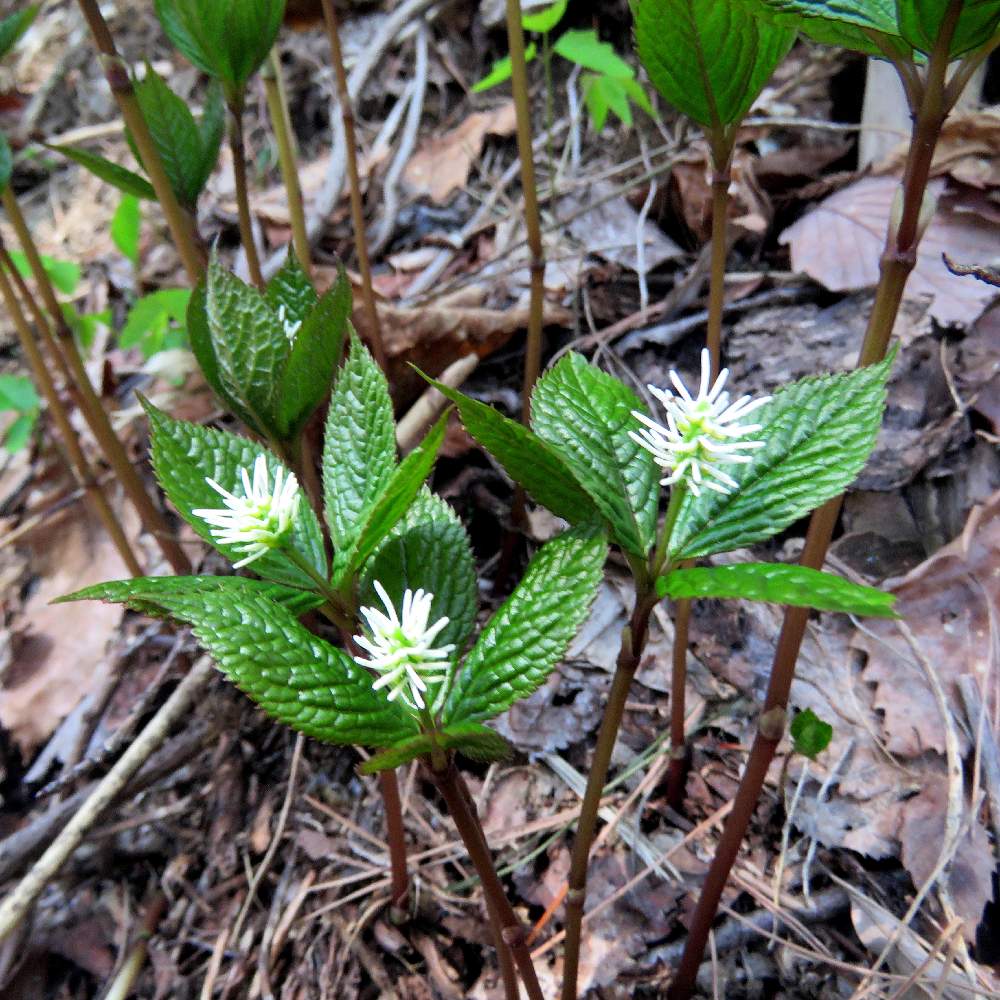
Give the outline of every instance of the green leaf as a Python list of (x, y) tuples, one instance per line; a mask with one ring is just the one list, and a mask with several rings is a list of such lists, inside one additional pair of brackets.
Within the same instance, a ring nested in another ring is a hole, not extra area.
[(18, 416), (5, 432), (2, 445), (11, 454), (18, 452), (27, 445), (38, 418), (38, 413), (26, 413)]
[(124, 194), (120, 200), (112, 219), (110, 229), (112, 239), (118, 249), (135, 267), (139, 267), (139, 241), (141, 229), (141, 209), (139, 199), (132, 195)]
[(629, 102), (630, 98), (652, 116), (656, 116), (647, 95), (640, 84), (634, 79), (612, 77), (598, 74), (583, 74), (582, 85), (584, 99), (594, 130), (599, 132), (604, 126), (609, 111), (613, 111), (626, 126), (631, 126), (633, 119)]
[(455, 750), (476, 761), (491, 762), (507, 759), (512, 755), (513, 749), (505, 739), (493, 730), (480, 724), (467, 722), (450, 725), (438, 734), (436, 741), (429, 736), (423, 734), (380, 752), (359, 766), (361, 774), (372, 774), (380, 771), (394, 769), (420, 757), (429, 758), (436, 744), (442, 751)]
[[(72, 261), (63, 261), (41, 254), (43, 269), (57, 290), (66, 295), (71, 295), (75, 293), (81, 279), (82, 273), (78, 264)], [(32, 274), (30, 265), (25, 255), (20, 250), (10, 249), (9, 254), (22, 277), (31, 278)]]
[(618, 380), (591, 365), (579, 354), (569, 353), (537, 383), (532, 400), (532, 426), (536, 434), (558, 452), (609, 523), (613, 539), (628, 552), (645, 558), (655, 541), (659, 496), (659, 473), (651, 454), (628, 435), (638, 425), (631, 412), (642, 408), (636, 395)]
[(571, 530), (545, 544), (532, 559), (520, 584), (486, 624), (460, 671), (445, 708), (444, 719), (449, 726), (459, 722), (481, 721), (497, 715), (541, 685), (565, 652), (586, 616), (600, 580), (608, 548), (602, 533), (587, 528)]
[(285, 0), (213, 0), (209, 4), (202, 0), (156, 0), (155, 7), (163, 28), (173, 44), (196, 66), (223, 83), (228, 103), (238, 102), (248, 80), (264, 61), (275, 41), (284, 14)]
[(730, 565), (673, 570), (657, 580), (658, 596), (678, 599), (701, 598), (743, 599), (868, 616), (896, 617), (893, 608), (895, 596), (867, 586), (857, 584), (832, 574), (797, 565), (762, 563), (743, 563)]
[[(318, 638), (298, 622), (294, 613), (261, 590), (232, 584), (236, 578), (207, 578), (203, 586), (192, 588), (159, 588), (157, 593), (139, 598), (189, 625), (222, 672), (275, 719), (317, 739), (334, 743), (385, 746), (407, 738), (415, 732), (415, 724), (403, 711), (371, 689), (371, 676), (345, 653)], [(141, 586), (151, 581), (130, 581)]]
[(395, 608), (401, 607), (404, 590), (422, 589), (434, 596), (429, 619), (432, 623), (443, 617), (449, 617), (449, 623), (439, 634), (437, 645), (455, 644), (454, 660), (460, 658), (473, 629), (478, 603), (477, 577), (470, 542), (464, 526), (445, 501), (423, 488), (404, 516), (380, 544), (365, 566), (360, 591), (361, 601), (364, 605), (382, 608), (372, 583), (377, 580), (388, 593)]
[(896, 16), (896, 0), (738, 0), (739, 5), (750, 14), (776, 25), (793, 28), (819, 43), (841, 47), (877, 56), (883, 54), (882, 46), (888, 46), (902, 56), (908, 58), (911, 53), (899, 37)]
[(395, 428), (392, 405), (385, 376), (359, 339), (352, 333), (349, 354), (334, 387), (327, 415), (322, 465), (325, 513), (335, 550), (349, 550), (356, 544), (371, 513), (386, 489), (396, 467)]
[(0, 411), (7, 410), (12, 410), (20, 412), (29, 412), (40, 408), (40, 400), (31, 379), (26, 376), (6, 374), (0, 374)]
[(64, 317), (81, 348), (86, 351), (90, 348), (100, 327), (110, 327), (112, 320), (112, 312), (110, 307), (95, 313), (85, 314), (79, 313), (71, 303), (61, 305)]
[(134, 91), (172, 190), (181, 204), (190, 210), (194, 209), (204, 181), (202, 135), (186, 102), (176, 95), (147, 61), (144, 78), (133, 82)]
[(553, 50), (562, 57), (584, 68), (609, 76), (623, 78), (632, 78), (635, 74), (634, 69), (616, 53), (612, 45), (599, 39), (594, 28), (584, 30), (576, 29), (564, 32), (554, 44)]
[(801, 712), (797, 713), (790, 726), (790, 733), (795, 751), (811, 759), (815, 759), (818, 755), (828, 747), (833, 735), (833, 726), (819, 718), (812, 710), (808, 708)]
[[(350, 284), (342, 268), (333, 286), (317, 301), (311, 286), (312, 302), (295, 336), (278, 392), (278, 424), (284, 440), (295, 440), (308, 419), (329, 393), (341, 357), (352, 304)], [(304, 305), (308, 295), (302, 292), (300, 307)], [(286, 313), (291, 314), (291, 306), (286, 304)]]
[(522, 28), (526, 31), (542, 34), (548, 33), (560, 22), (566, 11), (568, 4), (568, 0), (556, 0), (556, 2), (547, 7), (526, 12), (522, 12)]
[(413, 450), (395, 470), (362, 525), (356, 540), (346, 547), (336, 550), (334, 558), (333, 581), (338, 586), (362, 566), (385, 536), (391, 531), (413, 502), (432, 469), (443, 440), (448, 416), (446, 412), (431, 429), (418, 447)]
[(437, 381), (427, 380), (456, 405), (462, 421), (470, 435), (501, 464), (512, 479), (521, 485), (534, 500), (573, 524), (595, 522), (600, 516), (595, 503), (574, 477), (569, 467), (553, 449), (519, 422), (506, 417), (493, 408)]
[(140, 175), (87, 150), (64, 145), (51, 145), (47, 147), (55, 150), (86, 169), (100, 179), (110, 184), (124, 193), (141, 199), (156, 200), (156, 195), (150, 183)]
[(201, 151), (200, 162), (192, 168), (191, 176), (199, 193), (204, 189), (217, 163), (225, 128), (225, 108), (221, 84), (213, 79), (207, 89), (202, 116), (197, 125), (200, 139)]
[[(205, 300), (205, 314), (215, 365), (214, 374), (226, 396), (235, 400), (251, 418), (250, 426), (265, 436), (280, 436), (280, 427), (278, 395), (284, 371), (291, 348), (278, 317), (259, 293), (225, 269), (214, 255), (209, 264)], [(199, 329), (199, 338), (205, 332)]]
[(8, 186), (13, 172), (13, 154), (5, 135), (0, 132), (0, 193)]
[(717, 129), (740, 122), (795, 39), (795, 31), (754, 17), (737, 3), (714, 0), (638, 0), (635, 16), (636, 42), (640, 58), (656, 88), (666, 100), (706, 129)]
[(766, 445), (752, 452), (750, 463), (725, 467), (739, 485), (729, 496), (706, 490), (697, 498), (686, 496), (668, 547), (673, 560), (679, 561), (731, 550), (769, 538), (826, 501), (842, 493), (862, 469), (875, 443), (884, 405), (886, 382), (895, 351), (884, 362), (847, 373), (807, 378), (777, 391), (771, 401), (754, 413), (753, 420), (764, 427), (755, 437)]
[[(247, 439), (213, 429), (173, 419), (147, 402), (145, 407), (151, 423), (152, 459), (157, 479), (173, 505), (199, 536), (234, 563), (242, 557), (233, 546), (217, 544), (204, 520), (192, 513), (196, 509), (222, 508), (222, 497), (206, 482), (209, 477), (230, 491), (238, 485), (241, 467), (251, 470), (258, 455), (265, 454), (272, 479), (282, 464), (261, 446)], [(320, 524), (304, 496), (299, 505), (289, 544), (296, 554), (320, 576), (326, 576), (326, 562)], [(288, 555), (275, 549), (251, 563), (254, 572), (267, 579), (311, 590), (314, 586), (311, 577), (292, 562)]]
[(147, 359), (163, 347), (163, 337), (173, 324), (183, 327), (192, 293), (189, 289), (161, 289), (146, 295), (137, 300), (130, 309), (123, 327), (118, 336), (119, 347), (126, 349), (138, 345)]
[(215, 595), (237, 601), (249, 596), (260, 595), (280, 605), (296, 616), (300, 616), (320, 606), (324, 599), (318, 594), (269, 582), (234, 576), (191, 576), (187, 577), (155, 577), (103, 582), (56, 599), (53, 603), (65, 603), (82, 600), (98, 600), (126, 605), (130, 609), (152, 615), (161, 615), (168, 611), (171, 599), (195, 598), (200, 595)]
[(192, 351), (207, 382), (224, 405), (224, 408), (237, 417), (249, 428), (263, 434), (257, 427), (255, 417), (250, 413), (245, 404), (230, 393), (220, 374), (218, 359), (216, 355), (207, 313), (207, 295), (206, 282), (203, 278), (194, 288), (189, 301), (186, 318), (188, 335)]
[[(472, 93), (479, 93), (492, 88), (508, 80), (511, 76), (512, 70), (511, 57), (508, 55), (494, 62), (490, 72), (483, 78), (475, 83), (471, 88)], [(537, 46), (533, 43), (529, 43), (525, 49), (525, 63), (530, 63), (537, 55)]]
[[(283, 316), (283, 320), (291, 324), (303, 322), (317, 303), (318, 297), (308, 276), (301, 266), (291, 247), (289, 247), (284, 263), (267, 285), (264, 298), (276, 315)], [(342, 269), (338, 274), (338, 285), (340, 285), (343, 274)]]
[[(900, 33), (907, 43), (923, 54), (930, 54), (940, 34), (941, 24), (948, 7), (948, 0), (897, 0), (897, 13)], [(995, 36), (1000, 22), (1000, 0), (965, 0), (950, 44), (949, 53), (952, 59), (981, 46)]]
[(41, 4), (33, 4), (20, 11), (11, 14), (0, 20), (0, 58), (5, 57), (32, 23), (40, 10)]

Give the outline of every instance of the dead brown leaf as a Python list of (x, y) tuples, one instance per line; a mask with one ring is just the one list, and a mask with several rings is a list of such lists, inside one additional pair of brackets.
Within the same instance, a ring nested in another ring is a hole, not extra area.
[(43, 538), (37, 538), (38, 551), (32, 564), (41, 581), (14, 623), (15, 651), (13, 666), (3, 675), (0, 702), (0, 722), (27, 755), (39, 746), (85, 695), (99, 687), (107, 676), (106, 646), (115, 633), (124, 611), (119, 606), (95, 602), (52, 605), (54, 599), (93, 583), (126, 577), (127, 572), (113, 544), (97, 524), (83, 514), (83, 507), (72, 507), (71, 515), (47, 525)]
[(402, 176), (416, 196), (426, 196), (439, 205), (444, 203), (453, 192), (466, 184), (471, 167), (479, 155), (487, 134), (507, 136), (513, 133), (516, 121), (513, 101), (508, 101), (496, 108), (471, 114), (456, 128), (423, 143), (408, 163)]
[[(934, 776), (924, 784), (920, 794), (904, 805), (900, 830), (901, 858), (915, 885), (922, 886), (931, 878), (937, 865), (946, 833), (945, 823), (948, 801), (948, 782), (943, 776)], [(965, 920), (964, 932), (968, 942), (974, 945), (977, 926), (982, 918), (983, 909), (992, 896), (993, 857), (989, 837), (984, 827), (973, 820), (969, 830), (961, 838), (948, 869), (947, 888), (958, 915)]]
[[(1000, 186), (1000, 111), (992, 107), (950, 116), (943, 127), (935, 149), (930, 176), (937, 177), (947, 175), (964, 184), (981, 189)], [(908, 142), (900, 145), (874, 169), (877, 174), (900, 174), (907, 155)]]
[[(899, 186), (896, 177), (865, 177), (831, 195), (782, 233), (778, 241), (790, 247), (793, 270), (803, 272), (833, 291), (847, 291), (875, 285), (892, 204)], [(996, 293), (989, 285), (962, 281), (948, 271), (941, 256), (945, 253), (987, 263), (1000, 253), (1000, 229), (983, 218), (967, 196), (946, 199), (942, 196), (937, 210), (919, 246), (917, 263), (907, 285), (907, 298), (931, 297), (930, 314), (941, 324), (969, 324), (979, 316)], [(938, 183), (936, 190), (940, 197), (944, 188)]]
[[(896, 609), (913, 631), (924, 658), (933, 666), (949, 699), (956, 698), (955, 684), (959, 676), (969, 674), (995, 699), (996, 685), (989, 680), (998, 668), (990, 641), (996, 610), (1000, 605), (1000, 492), (987, 503), (974, 509), (962, 534), (900, 580), (888, 585), (897, 597)], [(945, 730), (932, 690), (892, 622), (871, 622), (853, 641), (852, 645), (869, 656), (863, 680), (876, 686), (875, 707), (884, 712), (884, 732), (889, 751), (912, 759), (930, 750), (944, 754)], [(959, 731), (963, 753), (968, 747), (968, 739)], [(993, 717), (995, 703), (988, 708)]]

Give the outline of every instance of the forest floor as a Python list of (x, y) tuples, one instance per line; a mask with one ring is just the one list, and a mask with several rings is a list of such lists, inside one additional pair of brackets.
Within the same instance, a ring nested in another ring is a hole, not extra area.
[[(894, 333), (901, 346), (877, 449), (847, 498), (828, 567), (896, 593), (902, 621), (873, 623), (820, 613), (811, 619), (791, 700), (834, 725), (832, 744), (813, 762), (779, 753), (728, 891), (699, 988), (720, 998), (1000, 996), (998, 882), (1000, 686), (1000, 317), (989, 286), (948, 273), (940, 257), (983, 262), (1000, 257), (1000, 112), (995, 105), (963, 110), (948, 127), (933, 171), (940, 201)], [(376, 783), (357, 774), (358, 752), (295, 740), (220, 677), (95, 826), (0, 953), (0, 982), (8, 999), (103, 997), (144, 926), (152, 933), (135, 998), (502, 997), (477, 881), (450, 821), (415, 767), (400, 771), (413, 884), (411, 919), (399, 926), (388, 920), (387, 848)], [(372, 65), (356, 105), (371, 245), (394, 396), (402, 415), (421, 392), (410, 363), (434, 375), (472, 356), (463, 391), (517, 415), (529, 276), (510, 89), (469, 90), (506, 51), (501, 4), (410, 3), (415, 15), (377, 52), (370, 47), (390, 14), (371, 4), (342, 13), (348, 70), (364, 55)], [(26, 447), (0, 457), (0, 891), (10, 891), (200, 655), (190, 632), (107, 605), (49, 603), (72, 589), (126, 575), (116, 551), (87, 512), (42, 419)], [(881, 133), (883, 153), (864, 171), (857, 167), (865, 60), (798, 42), (750, 114), (735, 155), (724, 355), (738, 392), (761, 393), (801, 376), (853, 366), (864, 330), (907, 123)], [(643, 392), (675, 369), (692, 379), (704, 335), (710, 195), (706, 143), (660, 102), (657, 120), (635, 107), (631, 128), (612, 118), (598, 134), (588, 122), (577, 71), (556, 61), (548, 102), (540, 66), (531, 66), (545, 234), (546, 361), (576, 349)], [(694, 756), (682, 814), (665, 805), (672, 621), (662, 604), (626, 713), (592, 867), (580, 984), (597, 997), (662, 997), (745, 760), (782, 615), (771, 605), (701, 600), (692, 615), (687, 699)], [(118, 335), (136, 301), (186, 283), (158, 212), (145, 203), (138, 269), (117, 249), (110, 230), (119, 194), (39, 143), (79, 145), (131, 165), (121, 122), (73, 2), (49, 3), (0, 76), (0, 127), (19, 138), (14, 184), (43, 252), (64, 264), (65, 299), (92, 338), (87, 364), (137, 465), (153, 487), (137, 390), (186, 419), (217, 422), (222, 415), (186, 351), (154, 348), (184, 340), (162, 296), (129, 346)], [(552, 680), (497, 722), (518, 756), (466, 773), (507, 888), (528, 925), (545, 996), (556, 996), (562, 967), (560, 911), (548, 912), (565, 885), (574, 819), (629, 600), (627, 571), (614, 562), (587, 622)], [(329, 284), (341, 259), (354, 279), (353, 235), (330, 138), (336, 107), (325, 34), (307, 18), (280, 37), (309, 217), (324, 222), (316, 250), (318, 284)], [(473, 535), (487, 608), (514, 492), (509, 481), (453, 419), (433, 483)], [(253, 84), (246, 114), (254, 217), (269, 260), (281, 261), (291, 234), (262, 92)], [(168, 46), (147, 1), (105, 4), (120, 51), (135, 64), (146, 58), (196, 108), (203, 78)], [(199, 207), (202, 232), (239, 269), (232, 163), (226, 149)], [(634, 64), (624, 0), (593, 20), (571, 3), (567, 24), (592, 27)], [(108, 490), (150, 572), (168, 571), (107, 473)], [(803, 523), (751, 555), (789, 562), (801, 551)], [(532, 510), (520, 557), (559, 528), (551, 514)], [(180, 534), (200, 573), (228, 571), (186, 528)], [(0, 372), (23, 372), (12, 330), (0, 316)], [(985, 97), (999, 100), (995, 67)]]

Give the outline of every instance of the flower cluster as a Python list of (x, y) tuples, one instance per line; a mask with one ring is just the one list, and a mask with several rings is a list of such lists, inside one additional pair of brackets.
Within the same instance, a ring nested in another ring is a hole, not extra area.
[(302, 320), (292, 320), (288, 318), (285, 304), (281, 303), (278, 307), (277, 316), (282, 325), (283, 331), (290, 344), (294, 344), (295, 338), (302, 324)]
[(233, 545), (245, 557), (234, 564), (235, 569), (247, 565), (278, 546), (284, 541), (292, 527), (300, 500), (299, 487), (296, 477), (279, 467), (275, 474), (272, 491), (266, 457), (260, 454), (254, 463), (252, 480), (248, 470), (242, 467), (238, 471), (240, 481), (234, 489), (238, 491), (242, 487), (242, 495), (227, 490), (212, 479), (205, 477), (208, 484), (224, 498), (225, 508), (198, 509), (191, 512), (209, 524), (212, 536), (220, 545)]
[[(434, 648), (434, 640), (449, 623), (449, 617), (443, 617), (431, 625), (427, 624), (434, 595), (419, 589), (415, 591), (405, 590), (399, 616), (381, 582), (375, 581), (374, 587), (385, 608), (385, 613), (375, 607), (362, 607), (359, 611), (367, 622), (371, 637), (360, 635), (355, 637), (355, 642), (371, 655), (367, 658), (357, 658), (358, 663), (382, 674), (373, 684), (373, 690), (389, 687), (388, 700), (392, 701), (399, 697), (411, 708), (420, 711), (428, 707), (424, 696), (432, 684), (440, 684), (447, 679), (450, 668), (450, 655), (454, 650), (454, 643)], [(435, 711), (441, 706), (434, 704), (430, 708)], [(439, 697), (445, 692), (442, 686)]]
[(633, 415), (645, 426), (637, 432), (628, 432), (634, 440), (652, 453), (658, 465), (671, 473), (660, 482), (665, 486), (682, 482), (698, 497), (702, 487), (727, 495), (739, 484), (718, 466), (751, 462), (751, 457), (743, 452), (763, 447), (764, 441), (748, 440), (746, 436), (762, 430), (762, 425), (741, 423), (746, 417), (769, 401), (770, 397), (754, 399), (745, 395), (733, 403), (724, 388), (729, 374), (724, 368), (711, 386), (711, 364), (709, 352), (703, 349), (701, 356), (701, 379), (697, 396), (693, 397), (674, 370), (668, 374), (676, 392), (649, 385), (649, 391), (662, 403), (666, 413), (667, 425), (663, 426), (642, 413), (633, 410)]

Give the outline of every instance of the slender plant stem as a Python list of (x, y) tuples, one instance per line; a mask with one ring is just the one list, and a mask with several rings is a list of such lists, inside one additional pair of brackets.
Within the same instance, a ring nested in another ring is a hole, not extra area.
[(38, 331), (62, 373), (68, 390), (72, 392), (101, 450), (138, 514), (146, 530), (154, 537), (175, 573), (183, 575), (191, 572), (191, 565), (161, 511), (155, 506), (115, 431), (105, 410), (91, 383), (75, 340), (62, 312), (55, 291), (16, 199), (9, 187), (2, 194), (2, 203), (26, 257), (40, 295), (51, 320), (47, 321), (35, 297), (3, 251), (4, 261), (22, 297), (32, 312)]
[(307, 274), (311, 274), (311, 251), (306, 224), (301, 187), (299, 180), (295, 142), (279, 52), (276, 46), (271, 52), (262, 72), (265, 86), (265, 95), (277, 145), (280, 168), (287, 195), (293, 246), (300, 264)]
[(367, 243), (359, 172), (355, 123), (340, 39), (338, 22), (333, 0), (321, 0), (331, 53), (345, 138), (345, 155), (349, 181), (352, 222), (355, 233), (355, 245), (362, 284), (363, 305), (370, 334), (372, 352), (377, 362), (384, 371), (387, 362), (380, 322), (375, 301)]
[[(710, 130), (710, 145), (713, 167), (711, 248), (706, 345), (710, 353), (712, 378), (721, 371), (721, 348), (725, 279), (728, 245), (728, 220), (730, 171), (735, 132), (721, 125)], [(691, 599), (681, 599), (676, 602), (674, 621), (675, 632), (672, 654), (671, 709), (671, 756), (667, 778), (667, 803), (676, 810), (682, 809), (689, 759), (685, 735), (686, 698), (686, 663), (691, 607)]]
[(243, 101), (242, 94), (238, 100), (228, 105), (228, 137), (232, 156), (240, 238), (245, 252), (250, 280), (257, 289), (264, 290), (265, 283), (253, 232), (252, 215), (250, 210), (243, 117)]
[(711, 254), (706, 345), (709, 349), (713, 376), (721, 370), (721, 340), (724, 298), (724, 284), (728, 245), (728, 218), (730, 175), (733, 142), (727, 130), (720, 130), (711, 143), (713, 164), (712, 187), (712, 211)]
[(108, 83), (138, 150), (143, 166), (153, 187), (171, 233), (173, 240), (192, 285), (199, 281), (206, 268), (206, 256), (197, 233), (197, 228), (193, 216), (181, 206), (171, 186), (158, 151), (136, 98), (127, 67), (119, 57), (106, 22), (100, 10), (98, 0), (77, 0), (96, 46), (103, 57), (103, 66)]
[(517, 142), (520, 160), (525, 222), (530, 259), (530, 299), (522, 394), (522, 421), (527, 426), (530, 416), (530, 398), (541, 369), (544, 280), (545, 265), (531, 133), (531, 115), (523, 30), (521, 24), (521, 9), (519, 0), (506, 0), (506, 22), (511, 70), (512, 93), (515, 105)]
[(682, 810), (689, 763), (689, 755), (685, 732), (686, 697), (685, 693), (687, 657), (691, 611), (691, 599), (681, 599), (676, 602), (674, 620), (674, 638), (672, 652), (670, 708), (670, 758), (667, 775), (667, 802), (670, 807), (678, 811)]
[[(13, 286), (4, 267), (0, 267), (0, 295), (15, 326), (20, 344), (36, 383), (44, 396), (70, 459), (71, 468), (79, 485), (94, 511), (106, 529), (131, 576), (142, 576), (142, 569), (115, 513), (98, 485), (60, 398), (54, 382), (35, 340), (25, 315), (19, 303)], [(2, 253), (5, 266), (10, 266), (10, 259), (4, 247)]]
[(405, 919), (409, 888), (405, 831), (403, 823), (401, 800), (397, 776), (395, 770), (381, 770), (378, 775), (385, 811), (387, 830), (387, 840), (390, 854), (391, 902), (394, 922), (401, 923)]
[(485, 895), (489, 901), (488, 908), (493, 910), (501, 929), (500, 936), (510, 950), (530, 1000), (544, 1000), (527, 946), (525, 931), (507, 898), (495, 868), (473, 804), (453, 762), (449, 759), (440, 770), (431, 768), (430, 773), (445, 802), (482, 883)]
[(635, 603), (629, 622), (624, 629), (608, 700), (599, 730), (577, 826), (571, 857), (565, 916), (564, 971), (561, 1000), (576, 1000), (582, 928), (590, 850), (595, 835), (601, 796), (606, 783), (612, 754), (624, 712), (629, 690), (646, 643), (650, 616), (657, 600), (651, 579), (644, 575), (636, 579)]
[[(787, 705), (797, 659), (808, 619), (808, 609), (787, 608), (775, 652), (770, 679), (756, 735), (737, 794), (696, 907), (682, 958), (670, 989), (669, 1000), (687, 1000), (694, 990), (697, 973), (721, 896), (756, 807), (771, 762), (785, 730)], [(859, 366), (875, 363), (885, 356), (907, 278), (914, 267), (921, 231), (920, 218), (934, 150), (949, 107), (945, 94), (949, 48), (962, 7), (962, 0), (949, 0), (934, 50), (930, 56), (920, 104), (916, 115), (903, 178), (903, 206), (899, 224), (888, 232), (876, 298), (859, 356)], [(821, 569), (844, 498), (839, 495), (816, 510), (811, 519), (801, 560), (803, 566)]]

